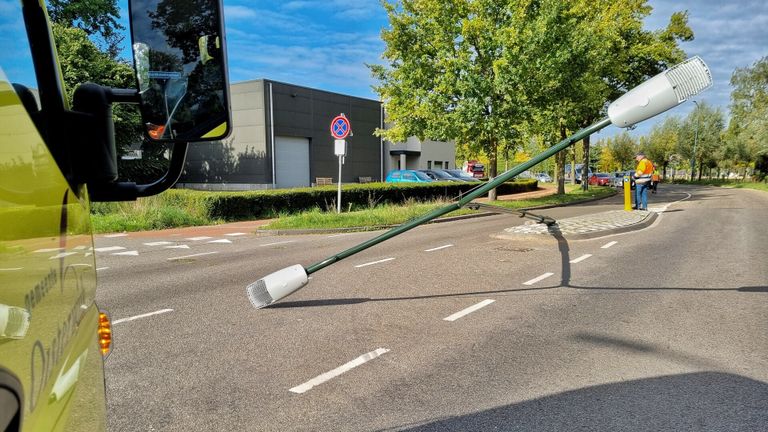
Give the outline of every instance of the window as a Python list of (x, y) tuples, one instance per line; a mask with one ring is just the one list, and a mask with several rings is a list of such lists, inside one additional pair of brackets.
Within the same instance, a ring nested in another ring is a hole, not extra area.
[(403, 175), (403, 179), (408, 180), (416, 180), (416, 177), (411, 173), (404, 173)]
[(435, 165), (434, 165), (436, 169), (442, 169), (442, 161), (435, 161)]
[(432, 161), (430, 160), (428, 161), (427, 162), (427, 169), (432, 169)]

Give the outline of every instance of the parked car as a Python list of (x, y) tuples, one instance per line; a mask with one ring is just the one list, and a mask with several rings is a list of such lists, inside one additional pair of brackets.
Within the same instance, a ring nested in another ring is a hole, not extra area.
[(424, 173), (429, 177), (436, 181), (462, 182), (463, 180), (457, 178), (452, 175), (441, 169), (429, 169), (425, 170), (418, 170)]
[[(570, 182), (573, 181), (573, 176), (571, 172), (571, 164), (566, 164), (564, 167), (564, 177), (566, 182)], [(576, 177), (575, 181), (577, 185), (581, 183), (581, 175), (583, 164), (575, 164)], [(593, 174), (592, 168), (588, 166), (587, 178), (589, 179)]]
[(475, 182), (480, 181), (476, 178), (471, 174), (467, 172), (460, 169), (448, 169), (444, 171), (453, 176), (463, 181), (470, 182)]
[(546, 173), (538, 173), (534, 175), (535, 179), (540, 182), (548, 182), (546, 183), (552, 182), (552, 179), (550, 175)]
[(623, 188), (623, 182), (624, 176), (628, 176), (630, 180), (630, 188), (633, 189), (635, 188), (634, 175), (634, 171), (621, 171), (613, 173), (612, 177), (612, 181), (611, 185), (618, 188)]
[(611, 181), (611, 176), (606, 173), (595, 173), (589, 177), (588, 185), (606, 186), (610, 185)]
[(390, 171), (386, 177), (385, 181), (389, 183), (409, 182), (412, 183), (425, 183), (434, 182), (434, 180), (421, 171), (415, 170), (394, 170)]

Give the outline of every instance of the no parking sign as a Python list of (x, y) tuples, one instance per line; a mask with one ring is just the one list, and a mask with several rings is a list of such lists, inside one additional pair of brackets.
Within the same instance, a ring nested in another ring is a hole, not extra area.
[(351, 126), (349, 121), (343, 113), (334, 118), (331, 123), (330, 130), (333, 137), (337, 139), (345, 139), (349, 134), (351, 130)]

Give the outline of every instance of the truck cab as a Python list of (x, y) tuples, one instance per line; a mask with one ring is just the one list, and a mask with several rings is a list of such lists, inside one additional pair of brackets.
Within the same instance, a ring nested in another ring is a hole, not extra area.
[[(71, 102), (64, 86), (60, 63), (45, 4), (37, 0), (23, 0), (10, 11), (18, 22), (23, 22), (23, 34), (16, 34), (18, 52), (0, 59), (0, 431), (96, 431), (106, 429), (104, 362), (111, 349), (112, 334), (108, 315), (94, 302), (97, 287), (96, 260), (90, 218), (91, 201), (130, 200), (159, 193), (174, 184), (183, 166), (188, 142), (223, 138), (229, 132), (230, 116), (221, 1), (195, 1), (195, 27), (187, 34), (177, 36), (179, 45), (157, 36), (165, 31), (161, 24), (151, 28), (135, 18), (150, 11), (158, 16), (162, 2), (144, 2), (143, 11), (132, 10), (132, 33), (137, 75), (136, 88), (114, 89), (94, 83), (82, 83), (75, 89)], [(173, 147), (169, 171), (150, 185), (119, 181), (111, 106), (120, 103), (139, 104), (147, 138), (168, 143)], [(171, 69), (140, 55), (142, 50), (156, 53), (154, 58), (177, 55), (179, 60)], [(19, 73), (15, 63), (18, 58), (31, 58), (34, 73)], [(174, 15), (175, 24), (194, 21), (183, 14)], [(173, 94), (167, 91), (172, 84), (176, 87)]]

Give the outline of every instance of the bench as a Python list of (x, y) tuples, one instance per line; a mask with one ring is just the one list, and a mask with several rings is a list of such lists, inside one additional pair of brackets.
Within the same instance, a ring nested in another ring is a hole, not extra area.
[(333, 185), (333, 178), (321, 177), (316, 177), (316, 183), (315, 181), (316, 186), (329, 185)]

